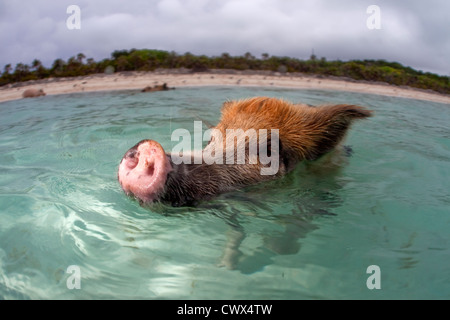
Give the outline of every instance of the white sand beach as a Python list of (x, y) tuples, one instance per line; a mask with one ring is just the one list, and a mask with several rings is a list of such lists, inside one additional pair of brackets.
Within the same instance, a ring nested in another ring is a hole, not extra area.
[(22, 99), (22, 93), (29, 88), (43, 89), (47, 95), (52, 95), (82, 92), (123, 90), (140, 90), (148, 86), (160, 85), (166, 83), (170, 88), (205, 86), (246, 86), (269, 87), (279, 87), (297, 89), (333, 90), (364, 93), (407, 98), (450, 104), (450, 95), (441, 94), (430, 91), (385, 84), (353, 81), (349, 79), (325, 78), (295, 74), (285, 74), (270, 72), (258, 72), (223, 70), (217, 70), (195, 73), (177, 70), (162, 70), (153, 72), (125, 72), (109, 74), (97, 74), (83, 77), (65, 78), (52, 78), (4, 86), (0, 88), (0, 102)]

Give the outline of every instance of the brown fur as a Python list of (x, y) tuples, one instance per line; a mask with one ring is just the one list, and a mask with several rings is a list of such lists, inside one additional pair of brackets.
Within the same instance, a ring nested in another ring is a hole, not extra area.
[(259, 97), (251, 99), (225, 103), (222, 109), (222, 118), (216, 128), (224, 134), (226, 129), (235, 129), (240, 128), (245, 130), (252, 128), (257, 130), (262, 129), (278, 129), (284, 151), (294, 156), (296, 161), (306, 160), (313, 160), (330, 151), (343, 139), (353, 119), (369, 117), (372, 112), (359, 106), (345, 104), (315, 107), (301, 104), (295, 105), (283, 100), (272, 98)]
[(45, 96), (46, 94), (43, 90), (43, 89), (28, 89), (24, 91), (22, 95), (24, 99), (25, 98), (30, 98), (34, 97)]
[[(245, 131), (249, 129), (278, 129), (280, 144), (279, 160), (280, 164), (279, 171), (274, 176), (264, 176), (260, 174), (261, 163), (255, 164), (248, 164), (248, 153), (246, 157), (246, 164), (184, 164), (176, 165), (172, 163), (173, 171), (168, 174), (165, 191), (161, 199), (176, 206), (194, 203), (198, 200), (210, 198), (220, 193), (229, 191), (244, 186), (280, 177), (293, 169), (302, 160), (315, 160), (337, 147), (344, 137), (354, 119), (365, 118), (371, 116), (371, 111), (355, 105), (336, 105), (313, 107), (301, 104), (295, 105), (286, 101), (272, 98), (259, 97), (250, 99), (225, 103), (222, 109), (222, 117), (216, 129), (220, 130), (224, 138), (224, 144), (226, 148), (234, 148), (234, 141), (226, 141), (226, 129), (241, 129)], [(216, 141), (212, 139), (207, 147), (214, 149)]]

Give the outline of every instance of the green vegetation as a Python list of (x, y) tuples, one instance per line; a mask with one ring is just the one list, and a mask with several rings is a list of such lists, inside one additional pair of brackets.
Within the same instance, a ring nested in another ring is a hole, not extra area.
[(113, 51), (110, 58), (97, 62), (81, 53), (65, 61), (61, 59), (55, 60), (49, 69), (45, 68), (39, 60), (35, 59), (30, 66), (19, 62), (13, 70), (11, 63), (5, 66), (0, 78), (0, 87), (11, 83), (43, 79), (51, 77), (65, 77), (82, 76), (114, 70), (118, 72), (127, 71), (153, 71), (159, 68), (170, 69), (187, 68), (194, 72), (199, 72), (216, 69), (251, 70), (256, 71), (263, 70), (284, 73), (300, 72), (304, 74), (343, 77), (359, 80), (383, 82), (400, 86), (407, 86), (424, 89), (430, 89), (440, 93), (450, 94), (450, 77), (418, 71), (395, 62), (389, 62), (382, 60), (354, 60), (346, 62), (340, 61), (328, 61), (324, 58), (319, 59), (313, 54), (308, 61), (294, 58), (271, 56), (265, 52), (259, 59), (248, 53), (241, 56), (232, 56), (227, 53), (214, 57), (210, 57), (203, 55), (197, 56), (188, 52), (183, 55), (172, 52), (145, 49), (141, 50), (133, 49)]

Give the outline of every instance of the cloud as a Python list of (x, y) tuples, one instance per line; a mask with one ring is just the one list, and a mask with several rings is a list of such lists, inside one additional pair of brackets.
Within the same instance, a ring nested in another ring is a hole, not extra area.
[[(366, 8), (373, 3), (368, 0), (325, 1), (321, 0), (229, 0), (223, 1), (201, 0), (160, 0), (146, 1), (100, 0), (56, 1), (4, 0), (0, 5), (0, 43), (5, 44), (0, 57), (0, 66), (10, 63), (14, 65), (19, 62), (29, 63), (36, 57), (49, 67), (56, 58), (66, 59), (81, 52), (98, 60), (108, 57), (115, 50), (137, 48), (151, 48), (175, 51), (181, 54), (189, 51), (195, 54), (219, 55), (224, 52), (239, 56), (249, 51), (257, 56), (263, 53), (307, 59), (313, 49), (318, 56), (330, 59), (377, 59), (394, 60), (413, 67), (449, 75), (450, 69), (450, 40), (448, 36), (448, 24), (446, 14), (450, 8), (446, 1), (431, 0), (426, 2), (415, 0), (407, 4), (383, 0), (378, 1), (381, 12), (381, 30), (369, 30), (366, 25), (367, 16)], [(68, 30), (65, 23), (68, 16), (66, 10), (68, 6), (75, 3), (81, 8), (81, 30)]]

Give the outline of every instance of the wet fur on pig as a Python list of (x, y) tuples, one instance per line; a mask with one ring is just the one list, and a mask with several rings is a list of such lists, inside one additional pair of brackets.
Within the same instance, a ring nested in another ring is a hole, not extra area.
[[(226, 102), (223, 106), (221, 119), (215, 128), (221, 133), (223, 141), (218, 141), (213, 137), (203, 151), (199, 150), (192, 152), (191, 158), (201, 157), (205, 150), (214, 152), (219, 145), (223, 146), (225, 155), (227, 148), (236, 148), (234, 141), (227, 140), (226, 129), (257, 130), (266, 129), (269, 136), (272, 129), (278, 129), (279, 135), (278, 171), (273, 175), (261, 175), (261, 168), (267, 166), (259, 161), (259, 153), (255, 164), (249, 164), (249, 138), (245, 139), (245, 164), (231, 164), (205, 163), (195, 164), (193, 160), (189, 163), (174, 164), (169, 153), (164, 160), (159, 160), (162, 166), (169, 168), (166, 173), (158, 178), (158, 185), (157, 189), (149, 188), (149, 195), (139, 196), (133, 193), (133, 183), (127, 183), (126, 173), (121, 173), (122, 163), (131, 154), (136, 154), (142, 144), (153, 145), (161, 146), (152, 140), (144, 140), (138, 143), (126, 153), (119, 169), (119, 181), (126, 193), (137, 198), (144, 204), (159, 201), (175, 206), (195, 205), (198, 201), (210, 199), (222, 193), (246, 186), (281, 177), (290, 171), (300, 162), (306, 160), (316, 160), (329, 153), (338, 147), (344, 138), (353, 121), (357, 119), (368, 118), (372, 112), (360, 106), (343, 104), (314, 107), (302, 104), (294, 104), (280, 99), (260, 97), (250, 99)], [(268, 145), (272, 139), (267, 137)], [(140, 188), (139, 194), (143, 193)]]

